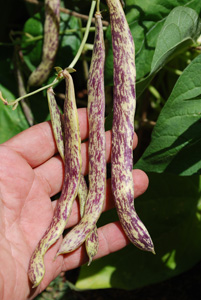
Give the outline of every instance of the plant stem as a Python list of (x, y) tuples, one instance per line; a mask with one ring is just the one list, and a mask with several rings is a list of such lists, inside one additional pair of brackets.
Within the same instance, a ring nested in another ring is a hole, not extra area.
[(170, 67), (165, 66), (165, 68), (166, 70), (171, 72), (179, 76), (183, 73), (181, 70), (172, 68)]
[(100, 0), (97, 0), (96, 10), (99, 14), (100, 12)]
[(56, 77), (53, 82), (49, 84), (34, 91), (22, 96), (11, 102), (9, 102), (5, 99), (3, 97), (1, 91), (0, 94), (0, 98), (4, 103), (6, 105), (13, 106), (17, 103), (23, 99), (24, 99), (33, 95), (42, 91), (51, 87), (52, 87), (60, 82), (63, 78), (63, 76), (59, 77)]
[[(68, 29), (58, 33), (60, 34), (58, 35), (65, 35), (74, 33), (78, 31), (84, 32), (86, 31), (86, 27), (82, 27), (84, 28), (72, 29)], [(32, 37), (27, 39), (22, 42), (24, 43), (30, 43), (43, 39), (44, 36), (42, 35), (37, 35), (39, 36)], [(12, 46), (17, 45), (21, 43), (21, 41), (15, 41), (12, 43), (1, 43), (0, 41), (0, 46)], [(93, 32), (95, 31), (95, 27), (90, 27), (89, 32)], [(106, 31), (107, 29), (106, 25), (104, 28), (103, 26), (103, 30)]]
[(90, 27), (91, 23), (92, 16), (93, 16), (96, 4), (96, 1), (93, 0), (92, 2), (90, 11), (88, 21), (86, 26), (86, 30), (82, 41), (79, 49), (75, 57), (69, 66), (69, 68), (73, 68), (79, 59), (80, 56), (83, 50), (85, 44), (88, 37)]

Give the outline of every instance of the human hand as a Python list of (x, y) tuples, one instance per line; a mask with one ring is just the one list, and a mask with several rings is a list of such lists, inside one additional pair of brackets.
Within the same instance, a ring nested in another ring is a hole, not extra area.
[[(15, 299), (32, 299), (45, 289), (53, 279), (57, 277), (60, 272), (76, 268), (87, 261), (87, 256), (85, 252), (84, 246), (71, 253), (59, 257), (55, 260), (53, 260), (62, 241), (62, 237), (49, 249), (44, 258), (46, 272), (43, 280), (39, 286), (33, 290), (29, 281), (27, 273), (30, 257), (40, 239), (51, 221), (56, 203), (56, 200), (51, 202), (50, 197), (57, 194), (61, 190), (64, 172), (64, 167), (60, 156), (56, 154), (57, 150), (52, 131), (50, 122), (45, 122), (34, 126), (24, 131), (11, 139), (0, 146), (0, 155), (1, 159), (0, 168), (0, 236), (1, 240), (0, 261), (0, 300)], [(99, 258), (115, 251), (119, 250), (129, 243), (118, 221), (106, 225), (98, 229), (99, 237), (99, 250), (95, 258)], [(139, 170), (134, 170), (133, 175), (135, 190), (135, 197), (144, 193), (148, 186), (148, 179), (145, 173)], [(81, 139), (84, 140), (88, 137), (87, 113), (86, 109), (78, 109), (81, 134)], [(80, 220), (78, 202), (75, 200), (71, 214), (66, 228), (73, 226)], [(82, 174), (88, 174), (88, 166), (87, 143), (82, 143)], [(110, 186), (110, 179), (107, 184), (106, 202), (103, 210), (111, 209), (114, 205), (112, 198)], [(110, 161), (111, 143), (111, 132), (106, 132), (106, 151), (107, 161)], [(137, 138), (135, 134), (133, 146), (135, 148), (137, 144)]]

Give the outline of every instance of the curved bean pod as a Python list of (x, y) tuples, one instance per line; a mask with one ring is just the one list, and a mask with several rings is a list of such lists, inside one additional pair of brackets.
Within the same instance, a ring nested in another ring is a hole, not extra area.
[(60, 0), (45, 0), (45, 14), (44, 33), (43, 52), (42, 56), (42, 60), (38, 67), (32, 72), (28, 80), (28, 86), (40, 86), (48, 77), (51, 70), (52, 69), (58, 48), (59, 42), (59, 33), (60, 11)]
[[(87, 254), (89, 258), (88, 266), (89, 265), (90, 265), (92, 261), (94, 256), (97, 254), (98, 250), (99, 243), (98, 236), (97, 227), (95, 226), (92, 230), (91, 232), (86, 239), (85, 244)], [(88, 194), (88, 188), (83, 175), (80, 180), (80, 184), (78, 192), (78, 195), (80, 207), (80, 213), (81, 217), (83, 217), (86, 203), (86, 201)]]
[(66, 235), (60, 248), (57, 254), (58, 255), (72, 251), (78, 248), (86, 239), (94, 228), (102, 210), (105, 198), (106, 188), (106, 171), (105, 138), (104, 121), (105, 107), (104, 84), (104, 68), (105, 54), (101, 15), (97, 13), (95, 16), (96, 20), (96, 27), (94, 47), (90, 69), (88, 83), (88, 108), (89, 130), (89, 191), (85, 207), (84, 215), (80, 222)]
[(64, 104), (64, 122), (65, 126), (64, 130), (65, 136), (65, 168), (64, 181), (61, 195), (57, 203), (51, 223), (41, 239), (32, 255), (30, 260), (28, 273), (30, 281), (33, 283), (33, 287), (36, 287), (40, 283), (44, 276), (45, 272), (45, 268), (43, 258), (46, 252), (52, 244), (53, 245), (62, 234), (71, 212), (73, 202), (76, 197), (80, 181), (81, 169), (81, 142), (77, 110), (75, 99), (73, 82), (71, 75), (64, 70), (66, 83), (66, 98)]
[(117, 0), (106, 0), (109, 9), (111, 26), (113, 51), (114, 72), (113, 105), (112, 145), (111, 160), (111, 181), (113, 194), (119, 218), (123, 228), (130, 241), (136, 246), (142, 250), (150, 251), (154, 253), (153, 243), (147, 230), (135, 211), (134, 204), (134, 188), (132, 176), (133, 160), (133, 152), (132, 147), (134, 132), (134, 118), (136, 102), (135, 87), (136, 70), (135, 67), (135, 52), (134, 43), (124, 12), (121, 3)]
[[(54, 135), (58, 150), (62, 159), (64, 160), (64, 139), (63, 132), (64, 124), (63, 119), (55, 99), (54, 93), (52, 88), (48, 88), (47, 94), (49, 109), (51, 117), (51, 121)], [(86, 245), (86, 249), (89, 259), (89, 265), (96, 254), (98, 250), (98, 235), (96, 227), (96, 225), (94, 229), (86, 240), (85, 245)], [(81, 173), (80, 182), (80, 184), (78, 190), (78, 194), (80, 209), (80, 213), (81, 217), (82, 217), (84, 213), (85, 205), (88, 193), (88, 188), (84, 177)]]
[(96, 226), (92, 229), (91, 233), (87, 236), (87, 238), (85, 242), (86, 251), (89, 258), (88, 265), (88, 266), (90, 265), (92, 261), (94, 256), (97, 254), (99, 246), (99, 242), (98, 235), (97, 227)]

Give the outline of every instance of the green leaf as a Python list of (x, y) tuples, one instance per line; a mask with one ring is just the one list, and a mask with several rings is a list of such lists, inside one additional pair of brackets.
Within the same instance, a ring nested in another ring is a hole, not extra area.
[(156, 46), (151, 65), (150, 73), (144, 78), (137, 83), (137, 97), (141, 94), (148, 85), (158, 71), (169, 61), (177, 55), (195, 42), (200, 33), (201, 28), (201, 24), (200, 19), (196, 11), (190, 8), (180, 6), (173, 9), (168, 16), (158, 36)]
[(190, 175), (200, 173), (201, 167), (201, 134), (200, 136), (201, 128), (201, 55), (198, 55), (184, 71), (178, 80), (170, 96), (160, 114), (152, 134), (152, 139), (150, 144), (137, 164), (136, 167), (140, 168), (146, 171), (161, 172), (169, 172), (184, 175)]
[(189, 45), (191, 45), (200, 34), (201, 26), (200, 20), (198, 14), (193, 9), (179, 6), (181, 7), (174, 8), (167, 18), (159, 35), (157, 41), (156, 47), (153, 58), (151, 66), (151, 73), (153, 73), (161, 68), (167, 61), (171, 59), (174, 54), (182, 49), (182, 50)]
[[(23, 36), (22, 43), (24, 58), (25, 61), (30, 70), (32, 71), (40, 64), (42, 56), (43, 38), (44, 13), (44, 11), (42, 8), (41, 12), (36, 14), (32, 17), (27, 20), (24, 26), (23, 30), (26, 35)], [(55, 66), (59, 66), (63, 68), (67, 67), (73, 59), (76, 54), (80, 44), (81, 35), (79, 30), (75, 33), (68, 33), (67, 30), (72, 29), (79, 29), (79, 21), (76, 17), (68, 15), (64, 13), (60, 13), (60, 30), (59, 47), (55, 63)], [(31, 42), (27, 37), (27, 34), (29, 34), (37, 39)]]
[[(64, 13), (60, 13), (60, 32), (65, 34), (60, 34), (60, 42), (56, 60), (55, 65), (57, 65), (64, 69), (64, 68), (68, 67), (71, 62), (76, 54), (79, 48), (81, 41), (80, 24), (78, 18), (68, 15)], [(67, 33), (67, 29), (68, 31), (70, 29), (77, 29), (77, 33)]]
[[(195, 265), (201, 259), (201, 241), (200, 192), (201, 184), (199, 176), (183, 177), (161, 174), (149, 174), (150, 184), (146, 193), (135, 201), (136, 210), (151, 234), (155, 247), (156, 255), (141, 251), (132, 245), (130, 245), (119, 251), (93, 262), (90, 266), (83, 266), (76, 284), (76, 288), (86, 289), (111, 288), (120, 288), (129, 290), (165, 280), (181, 273)], [(109, 211), (102, 218), (102, 225), (107, 222), (112, 222), (114, 219)]]
[[(4, 105), (2, 101), (0, 101), (0, 143), (2, 143), (28, 127), (28, 123), (19, 104), (17, 109), (13, 111), (10, 107)], [(0, 70), (3, 70), (0, 74), (0, 90), (2, 93), (3, 97), (7, 99), (8, 101), (13, 100), (16, 98), (17, 91), (17, 87), (11, 71), (12, 69), (12, 62), (10, 57), (12, 57), (12, 51), (5, 49), (0, 49)]]
[[(40, 11), (42, 12), (36, 14), (32, 17), (27, 20), (24, 26), (23, 32), (25, 33), (22, 38), (23, 57), (29, 69), (32, 71), (40, 64), (42, 56), (42, 50), (43, 42), (42, 38), (43, 32), (44, 14), (44, 10)], [(31, 43), (29, 39), (31, 38), (30, 36), (28, 40), (27, 34), (32, 36), (32, 38), (35, 38), (42, 37), (38, 40), (33, 40)]]
[[(199, 0), (191, 1), (166, 1), (162, 6), (160, 0), (148, 1), (128, 0), (126, 3), (125, 13), (134, 39), (136, 52), (136, 75), (137, 85), (136, 83), (137, 98), (141, 94), (161, 67), (180, 52), (185, 50), (187, 46), (193, 44), (200, 32), (200, 21), (198, 15), (201, 10), (201, 4)], [(105, 72), (105, 81), (107, 85), (113, 85), (113, 62), (112, 45), (111, 30), (109, 28), (106, 34), (107, 45), (108, 43)], [(196, 10), (189, 8), (190, 7), (196, 8)], [(176, 7), (179, 5), (184, 5), (182, 6)]]
[[(17, 107), (17, 109), (13, 111), (10, 107), (4, 105), (3, 102), (0, 102), (0, 144), (6, 141), (10, 138), (27, 128), (28, 128), (28, 124), (20, 106)], [(0, 89), (5, 97), (7, 97), (10, 99), (14, 99), (13, 95), (10, 91), (5, 88), (0, 84)]]

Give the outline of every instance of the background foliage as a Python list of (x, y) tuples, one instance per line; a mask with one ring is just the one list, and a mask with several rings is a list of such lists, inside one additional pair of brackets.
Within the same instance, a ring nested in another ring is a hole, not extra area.
[[(201, 204), (200, 191), (201, 187), (200, 176), (201, 163), (200, 156), (201, 142), (200, 138), (201, 126), (201, 61), (200, 46), (198, 38), (201, 32), (200, 16), (201, 12), (201, 0), (151, 0), (126, 0), (124, 9), (136, 45), (137, 93), (137, 109), (135, 123), (135, 127), (139, 137), (139, 145), (134, 154), (135, 160), (134, 168), (140, 168), (149, 174), (150, 184), (148, 190), (145, 194), (135, 201), (136, 210), (149, 230), (155, 245), (156, 256), (142, 252), (131, 245), (118, 252), (93, 262), (90, 267), (82, 266), (76, 285), (80, 289), (117, 287), (129, 290), (167, 279), (188, 269), (197, 263), (201, 257)], [(40, 62), (42, 51), (44, 12), (42, 6), (31, 4), (25, 1), (19, 1), (21, 8), (21, 22), (14, 13), (16, 3), (11, 7), (6, 3), (5, 12), (7, 18), (2, 25), (0, 51), (0, 89), (4, 97), (10, 100), (15, 99), (18, 95), (18, 89), (15, 77), (14, 50), (19, 47), (22, 59), (21, 61), (25, 83), (30, 73)], [(83, 33), (79, 29), (85, 26), (85, 21), (61, 12), (60, 37), (60, 46), (55, 65), (64, 68), (68, 66), (78, 50)], [(0, 144), (30, 126), (20, 106), (14, 111), (0, 103)], [(105, 68), (105, 80), (107, 99), (106, 129), (111, 129), (112, 113), (112, 95), (113, 75), (111, 35), (110, 26), (105, 33), (105, 41), (107, 54)], [(91, 50), (85, 51), (76, 67), (77, 72), (73, 75), (76, 91), (78, 107), (87, 106), (86, 87), (86, 66), (90, 64)], [(41, 122), (49, 119), (49, 115), (45, 91), (30, 98), (29, 103), (35, 123)], [(70, 3), (62, 0), (62, 6), (87, 15), (89, 11), (90, 1), (83, 1), (75, 0)], [(117, 218), (115, 210), (102, 214), (98, 226)], [(62, 96), (64, 92), (64, 87), (62, 83), (55, 89), (57, 96), (58, 102), (62, 109), (63, 103)], [(101, 2), (103, 19), (109, 21), (109, 17), (105, 2)], [(53, 70), (47, 82), (52, 82), (55, 75)], [(88, 43), (93, 43), (93, 32), (88, 38)], [(74, 33), (70, 29), (77, 29)]]

